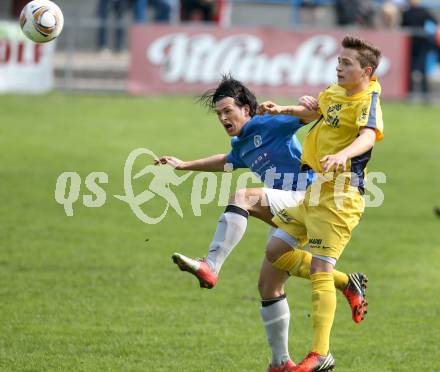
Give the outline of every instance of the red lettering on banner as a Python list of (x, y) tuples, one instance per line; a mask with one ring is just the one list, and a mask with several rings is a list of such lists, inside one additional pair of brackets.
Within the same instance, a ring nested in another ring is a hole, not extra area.
[(20, 64), (24, 63), (24, 56), (25, 44), (23, 42), (19, 42), (18, 44), (17, 51), (17, 63)]
[(9, 41), (4, 39), (2, 40), (0, 40), (0, 63), (5, 64), (9, 63), (11, 56), (11, 46)]
[(39, 64), (42, 58), (43, 54), (43, 49), (41, 44), (32, 44), (20, 41), (21, 42), (12, 42), (8, 40), (0, 40), (0, 63), (5, 64), (11, 63), (24, 64)]
[(40, 44), (34, 44), (34, 63), (37, 64), (40, 62), (42, 55), (43, 50), (42, 49), (42, 45)]

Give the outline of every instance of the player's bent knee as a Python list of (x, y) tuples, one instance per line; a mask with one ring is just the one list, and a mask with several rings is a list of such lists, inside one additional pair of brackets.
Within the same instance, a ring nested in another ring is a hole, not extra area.
[(247, 210), (248, 209), (248, 205), (246, 202), (246, 189), (241, 189), (231, 194), (230, 198), (229, 199), (229, 204), (232, 204), (240, 207)]
[(292, 248), (281, 240), (277, 238), (273, 237), (272, 237), (268, 244), (266, 248), (266, 253), (265, 251), (266, 258), (269, 262), (273, 263), (278, 260), (281, 256), (288, 252), (292, 250)]
[(320, 272), (326, 272), (330, 273), (333, 272), (334, 267), (336, 264), (336, 259), (332, 258), (333, 257), (328, 257), (317, 255), (313, 255), (311, 263), (310, 272), (312, 274)]
[(230, 196), (229, 203), (239, 206), (244, 209), (255, 212), (261, 211), (262, 207), (262, 199), (264, 195), (262, 189), (241, 189), (235, 192)]
[(266, 259), (270, 262), (272, 263), (278, 260), (281, 256), (278, 251), (275, 250), (269, 247), (266, 250)]

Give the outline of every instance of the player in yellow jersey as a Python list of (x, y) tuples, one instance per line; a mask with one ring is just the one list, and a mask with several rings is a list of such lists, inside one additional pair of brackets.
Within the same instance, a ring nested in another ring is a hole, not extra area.
[[(337, 82), (319, 94), (316, 119), (303, 143), (302, 170), (312, 168), (318, 175), (317, 180), (307, 189), (304, 203), (296, 207), (283, 210), (274, 217), (273, 222), (300, 246), (308, 243), (312, 254), (310, 273), (312, 285), (312, 308), (313, 342), (311, 351), (298, 366), (293, 365), (286, 351), (288, 324), (280, 322), (288, 308), (283, 286), (289, 275), (301, 269), (302, 261), (297, 249), (292, 249), (285, 239), (272, 238), (268, 245), (260, 276), (259, 286), (262, 303), (261, 313), (272, 353), (285, 352), (284, 364), (269, 367), (269, 371), (297, 371), (304, 372), (333, 370), (335, 363), (329, 349), (329, 341), (336, 305), (336, 292), (332, 273), (335, 265), (351, 236), (352, 231), (358, 223), (364, 211), (364, 176), (374, 143), (383, 138), (383, 126), (380, 102), (381, 87), (373, 75), (379, 63), (381, 53), (375, 46), (361, 39), (348, 36), (343, 39), (337, 67)], [(264, 102), (260, 107), (260, 111), (272, 114), (287, 114), (292, 112), (292, 107), (278, 105), (272, 102)], [(364, 278), (360, 279), (352, 288), (354, 292), (362, 290)], [(365, 304), (361, 303), (358, 310), (363, 313)], [(310, 98), (309, 104), (312, 108), (315, 102)]]

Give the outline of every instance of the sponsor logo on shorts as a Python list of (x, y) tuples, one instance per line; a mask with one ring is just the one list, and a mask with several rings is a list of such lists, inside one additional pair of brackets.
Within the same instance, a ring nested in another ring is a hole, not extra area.
[(310, 238), (308, 244), (310, 248), (321, 248), (322, 240), (323, 239), (317, 238)]
[(322, 241), (322, 239), (311, 238), (310, 240), (309, 238), (309, 244), (321, 245)]

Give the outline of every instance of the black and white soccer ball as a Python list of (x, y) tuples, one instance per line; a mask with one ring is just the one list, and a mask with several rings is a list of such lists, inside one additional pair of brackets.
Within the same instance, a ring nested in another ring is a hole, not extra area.
[(64, 22), (64, 18), (61, 10), (54, 2), (47, 0), (33, 0), (26, 5), (23, 9), (20, 16), (20, 25), (23, 32), (29, 39), (37, 43), (44, 43), (52, 40), (59, 36), (63, 28)]

